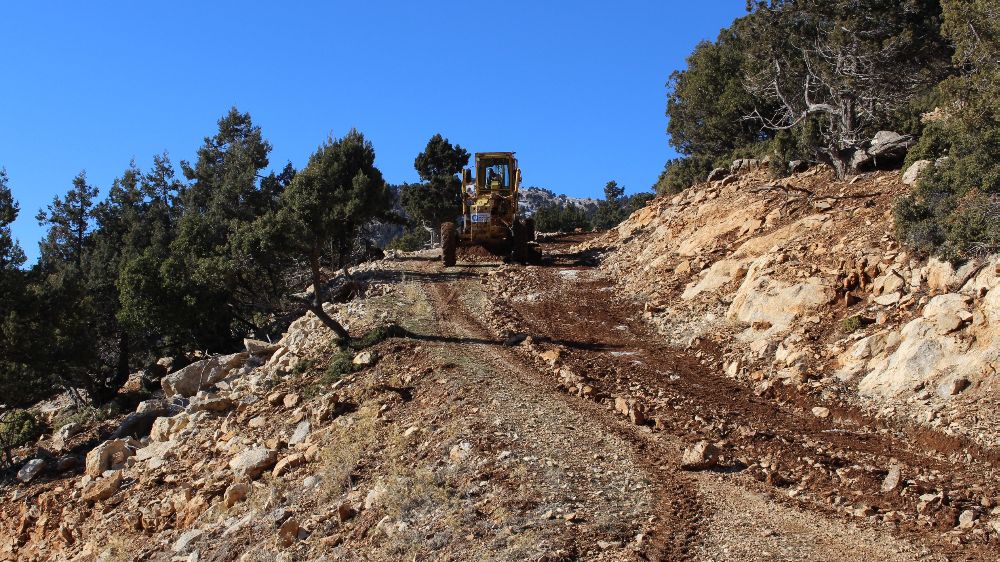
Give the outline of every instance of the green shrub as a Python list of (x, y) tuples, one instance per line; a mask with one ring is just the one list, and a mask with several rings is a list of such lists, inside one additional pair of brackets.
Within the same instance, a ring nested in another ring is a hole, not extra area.
[(3, 413), (0, 417), (0, 448), (4, 453), (8, 463), (10, 459), (10, 450), (32, 442), (42, 434), (42, 425), (31, 412), (21, 409), (14, 409)]
[(353, 359), (353, 352), (348, 349), (343, 349), (334, 355), (320, 380), (320, 384), (327, 385), (332, 384), (345, 375), (351, 373), (355, 370), (355, 366), (352, 361)]
[(952, 136), (942, 122), (934, 122), (925, 126), (916, 142), (908, 152), (903, 165), (904, 170), (918, 160), (934, 160), (950, 153), (952, 142)]
[[(912, 248), (926, 254), (935, 254), (955, 262), (1000, 251), (1000, 161), (995, 156), (1000, 153), (1000, 127), (984, 124), (979, 127), (956, 123), (949, 124), (945, 131), (950, 137), (949, 158), (923, 174), (913, 192), (896, 203), (894, 211), (899, 237)], [(927, 142), (928, 146), (936, 142), (932, 140)]]
[(354, 339), (345, 347), (341, 347), (331, 358), (318, 383), (321, 387), (332, 384), (345, 375), (355, 372), (359, 368), (352, 363), (356, 352), (373, 346), (387, 339), (394, 337), (402, 337), (406, 335), (406, 330), (396, 324), (391, 323), (375, 327), (360, 338)]
[(89, 405), (68, 410), (58, 415), (52, 422), (53, 427), (58, 428), (71, 423), (75, 423), (85, 426), (106, 420), (124, 413), (131, 409), (126, 409), (118, 401), (113, 401), (99, 407)]
[(843, 319), (842, 324), (842, 328), (845, 333), (852, 333), (863, 328), (867, 322), (860, 316), (855, 315)]
[(390, 323), (375, 327), (360, 338), (354, 339), (350, 342), (350, 348), (357, 350), (361, 350), (375, 345), (383, 341), (392, 337), (400, 337), (406, 335), (406, 330), (394, 323)]
[(388, 242), (386, 246), (386, 250), (394, 250), (406, 252), (418, 251), (425, 248), (430, 243), (430, 234), (425, 228), (417, 227), (406, 232)]
[(711, 171), (715, 166), (713, 159), (701, 156), (692, 156), (668, 160), (656, 183), (653, 188), (657, 194), (671, 194), (678, 193), (696, 183), (704, 182)]

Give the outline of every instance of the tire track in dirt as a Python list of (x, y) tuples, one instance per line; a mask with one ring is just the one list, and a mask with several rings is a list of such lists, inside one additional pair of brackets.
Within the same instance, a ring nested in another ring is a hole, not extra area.
[[(546, 400), (555, 399), (586, 416), (608, 433), (617, 437), (629, 445), (628, 454), (654, 485), (656, 523), (649, 532), (649, 543), (641, 555), (647, 560), (691, 560), (693, 550), (698, 540), (698, 528), (705, 518), (704, 508), (699, 502), (697, 488), (687, 475), (672, 468), (665, 470), (660, 460), (676, 456), (676, 451), (669, 450), (641, 433), (637, 427), (627, 425), (604, 409), (593, 403), (575, 399), (553, 390), (550, 377), (538, 371), (531, 361), (512, 349), (488, 345), (476, 350), (489, 354), (494, 372), (501, 376), (513, 377), (537, 391)], [(460, 281), (449, 283), (431, 283), (423, 285), (438, 315), (439, 333), (451, 337), (496, 340), (496, 336), (488, 326), (480, 320), (484, 312), (471, 309), (467, 304), (478, 287), (470, 288)], [(566, 421), (552, 420), (552, 424), (564, 426)], [(469, 352), (455, 346), (456, 354)], [(586, 436), (578, 433), (577, 438)]]

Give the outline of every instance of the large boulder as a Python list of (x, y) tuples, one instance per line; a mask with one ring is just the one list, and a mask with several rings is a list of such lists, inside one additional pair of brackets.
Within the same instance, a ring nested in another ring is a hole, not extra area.
[(242, 352), (229, 355), (212, 357), (192, 364), (171, 374), (164, 377), (161, 382), (165, 396), (180, 395), (186, 397), (194, 396), (201, 389), (212, 385), (223, 379), (234, 369), (244, 364), (249, 356), (249, 352)]
[(872, 157), (876, 166), (901, 162), (905, 156), (908, 150), (915, 142), (914, 138), (910, 135), (903, 135), (890, 131), (879, 131), (875, 135), (870, 144), (867, 151)]
[(106, 470), (121, 462), (134, 454), (134, 443), (128, 440), (122, 439), (114, 439), (102, 443), (90, 451), (86, 456), (85, 469), (85, 474), (94, 477), (98, 477)]

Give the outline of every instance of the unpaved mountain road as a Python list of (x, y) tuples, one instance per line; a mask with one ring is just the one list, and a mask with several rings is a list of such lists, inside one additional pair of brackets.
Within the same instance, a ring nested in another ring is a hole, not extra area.
[[(956, 527), (964, 508), (997, 498), (995, 451), (974, 450), (946, 437), (869, 418), (862, 411), (842, 409), (825, 419), (811, 414), (814, 399), (784, 388), (761, 396), (723, 374), (711, 348), (682, 349), (663, 339), (641, 320), (642, 305), (619, 297), (610, 280), (594, 267), (593, 257), (572, 253), (573, 238), (544, 243), (546, 258), (543, 266), (520, 267), (480, 261), (443, 269), (436, 260), (400, 260), (397, 272), (420, 287), (435, 314), (429, 347), (440, 361), (461, 366), (459, 384), (469, 385), (471, 407), (499, 432), (515, 437), (520, 447), (534, 457), (556, 459), (561, 485), (527, 492), (545, 495), (537, 501), (577, 506), (576, 521), (568, 521), (562, 552), (566, 559), (737, 560), (995, 560), (997, 545), (988, 533), (971, 534)], [(680, 470), (683, 447), (703, 438), (718, 444), (723, 452), (721, 465), (704, 473)], [(647, 420), (637, 426), (613, 408), (616, 396), (645, 405)], [(593, 391), (582, 397), (560, 390), (559, 367), (583, 378)], [(900, 485), (883, 493), (883, 481), (893, 464), (901, 468)], [(560, 350), (556, 368), (540, 359), (541, 352)]]

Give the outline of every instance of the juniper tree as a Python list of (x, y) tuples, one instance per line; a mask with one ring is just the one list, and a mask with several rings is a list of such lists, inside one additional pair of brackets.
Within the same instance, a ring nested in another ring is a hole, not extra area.
[(353, 129), (341, 138), (331, 138), (322, 144), (310, 158), (307, 165), (296, 175), (282, 195), (280, 208), (270, 223), (277, 226), (260, 226), (272, 233), (274, 238), (280, 237), (281, 243), (288, 255), (308, 263), (312, 281), (313, 295), (307, 306), (342, 340), (349, 339), (349, 333), (339, 323), (323, 311), (324, 289), (321, 267), (324, 259), (329, 259), (346, 273), (355, 236), (362, 225), (374, 219), (386, 219), (391, 217), (391, 195), (380, 171), (375, 165), (375, 154), (373, 146), (359, 131)]

